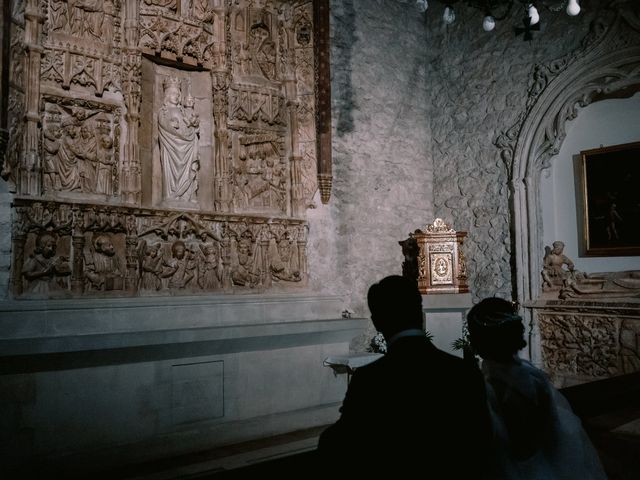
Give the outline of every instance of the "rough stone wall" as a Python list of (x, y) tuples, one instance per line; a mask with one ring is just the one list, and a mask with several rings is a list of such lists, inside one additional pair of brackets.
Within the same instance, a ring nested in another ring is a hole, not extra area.
[(310, 225), (308, 254), (311, 287), (315, 290), (331, 289), (347, 295), (350, 300), (345, 306), (359, 315), (367, 315), (366, 294), (369, 285), (387, 275), (401, 273), (402, 254), (398, 241), (407, 237), (409, 232), (433, 221), (432, 196), (432, 169), (429, 151), (431, 138), (427, 106), (428, 85), (425, 66), (426, 32), (421, 15), (410, 5), (398, 1), (338, 0), (331, 3), (332, 18), (331, 41), (333, 148), (333, 189), (330, 203), (307, 212)]
[(482, 31), (482, 11), (458, 8), (456, 23), (446, 28), (441, 19), (441, 12), (437, 7), (429, 10), (425, 28), (429, 31), (427, 73), (429, 84), (428, 114), (431, 122), (434, 171), (434, 205), (436, 215), (450, 221), (455, 229), (470, 232), (465, 247), (468, 263), (470, 287), (475, 300), (495, 295), (511, 298), (513, 294), (509, 202), (509, 171), (494, 143), (497, 136), (515, 124), (519, 114), (524, 111), (535, 65), (552, 61), (577, 49), (588, 31), (589, 26), (602, 2), (591, 1), (578, 17), (569, 17), (562, 11), (553, 13), (541, 8), (541, 31), (534, 32), (532, 41), (523, 41), (522, 36), (514, 37), (514, 26), (520, 24), (521, 10), (514, 8), (510, 17), (499, 23), (492, 33)]

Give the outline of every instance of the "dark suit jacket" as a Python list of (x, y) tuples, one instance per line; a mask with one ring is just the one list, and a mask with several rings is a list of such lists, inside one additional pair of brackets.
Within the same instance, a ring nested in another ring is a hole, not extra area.
[(424, 479), (478, 478), (482, 476), (492, 436), (482, 376), (477, 368), (462, 360), (439, 350), (425, 337), (403, 337), (393, 343), (384, 357), (357, 370), (352, 377), (342, 406), (340, 419), (321, 434), (318, 449), (318, 456), (322, 469), (356, 473), (359, 479), (369, 475), (377, 478), (382, 474), (412, 474)]

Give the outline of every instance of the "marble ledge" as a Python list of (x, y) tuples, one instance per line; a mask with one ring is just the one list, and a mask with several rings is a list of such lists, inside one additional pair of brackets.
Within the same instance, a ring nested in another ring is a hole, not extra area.
[(559, 299), (549, 299), (541, 298), (535, 301), (525, 303), (523, 306), (538, 311), (594, 314), (603, 315), (614, 315), (636, 317), (640, 317), (640, 298), (626, 297), (622, 298), (582, 299), (563, 300)]
[(335, 295), (264, 294), (241, 295), (117, 298), (62, 300), (15, 300), (0, 302), (0, 339), (11, 339), (124, 333), (129, 332), (182, 331), (193, 329), (222, 328), (231, 333), (236, 329), (273, 325), (275, 329), (279, 325), (339, 319), (344, 306), (344, 297)]
[(217, 354), (225, 354), (247, 351), (297, 347), (299, 346), (347, 342), (365, 330), (367, 319), (359, 318), (344, 319), (340, 318), (300, 322), (292, 322), (264, 325), (247, 325), (240, 327), (225, 327), (178, 329), (116, 333), (104, 333), (63, 336), (43, 336), (27, 338), (0, 338), (0, 359), (15, 359), (26, 356), (94, 352), (125, 352), (130, 359), (135, 351), (143, 352), (146, 360), (162, 352), (164, 356), (172, 351), (176, 357), (182, 357), (187, 351), (190, 355)]

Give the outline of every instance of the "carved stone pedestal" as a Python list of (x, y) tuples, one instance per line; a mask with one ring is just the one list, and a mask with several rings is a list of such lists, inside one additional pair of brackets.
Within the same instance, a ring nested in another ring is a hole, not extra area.
[(640, 301), (626, 299), (612, 300), (571, 301), (551, 300), (541, 301), (533, 305), (534, 323), (539, 332), (540, 350), (542, 368), (550, 375), (557, 386), (565, 386), (597, 380), (614, 376), (640, 371)]

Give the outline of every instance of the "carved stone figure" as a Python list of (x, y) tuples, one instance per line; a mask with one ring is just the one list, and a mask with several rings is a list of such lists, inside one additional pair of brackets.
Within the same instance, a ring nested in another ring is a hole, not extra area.
[[(564, 247), (564, 243), (560, 241), (555, 241), (552, 248), (547, 247), (543, 262), (544, 263), (542, 273), (543, 282), (542, 285), (543, 290), (557, 289), (562, 285), (569, 272), (574, 271), (574, 263), (563, 253)], [(567, 271), (562, 267), (566, 265)]]
[(122, 290), (124, 286), (124, 271), (122, 263), (116, 252), (111, 236), (108, 234), (98, 234), (93, 241), (93, 252), (88, 252), (85, 256), (85, 268), (84, 273), (87, 280), (87, 285), (88, 289), (101, 291)]
[(198, 270), (198, 284), (202, 289), (207, 290), (217, 289), (221, 286), (223, 267), (218, 245), (213, 243), (205, 243), (199, 245), (201, 252)]
[(140, 266), (140, 283), (139, 288), (142, 290), (157, 291), (161, 289), (162, 285), (160, 276), (162, 272), (162, 256), (159, 254), (161, 246), (160, 242), (150, 245), (143, 241), (140, 250), (141, 255)]
[(71, 272), (68, 258), (56, 255), (56, 240), (54, 236), (48, 233), (42, 233), (37, 236), (34, 252), (24, 263), (22, 270), (22, 274), (28, 283), (26, 290), (27, 292), (37, 294), (47, 294), (51, 292), (66, 290), (68, 288), (67, 279)]
[(187, 101), (183, 106), (180, 80), (176, 78), (167, 78), (164, 83), (164, 102), (158, 115), (158, 127), (160, 150), (160, 161), (162, 166), (163, 180), (163, 190), (165, 200), (176, 200), (190, 202), (196, 202), (196, 192), (198, 187), (197, 176), (199, 168), (198, 150), (199, 130), (199, 120), (193, 109), (193, 104)]
[(105, 134), (101, 136), (98, 146), (96, 167), (97, 166), (95, 191), (98, 193), (103, 193), (109, 195), (113, 195), (113, 168), (115, 164), (113, 141), (110, 136)]
[(97, 168), (97, 142), (95, 132), (88, 123), (84, 123), (80, 129), (80, 137), (76, 144), (76, 154), (78, 158), (78, 168), (81, 184), (81, 190), (84, 192), (95, 192)]
[(62, 135), (62, 130), (59, 124), (48, 124), (43, 130), (43, 135), (44, 139), (43, 144), (44, 155), (43, 170), (43, 184), (45, 191), (57, 190), (61, 189), (60, 173), (58, 167), (58, 161), (56, 157), (59, 153)]
[(68, 24), (68, 1), (54, 0), (49, 1), (49, 23), (53, 31), (57, 31), (66, 29)]
[(252, 73), (255, 75), (261, 75), (271, 80), (275, 79), (276, 65), (276, 47), (271, 37), (268, 27), (264, 23), (260, 22), (251, 27), (249, 35), (249, 50), (252, 61)]
[(161, 276), (169, 279), (167, 284), (168, 288), (183, 289), (188, 286), (195, 276), (196, 263), (193, 257), (193, 253), (187, 247), (183, 241), (178, 240), (173, 243), (171, 248), (172, 256), (170, 259), (166, 259), (163, 264), (164, 267)]
[(232, 250), (232, 258), (231, 277), (234, 285), (244, 286), (248, 286), (252, 287), (258, 284), (260, 277), (259, 273), (254, 267), (253, 242), (251, 235), (247, 233), (243, 233), (236, 241), (236, 248)]
[(80, 125), (75, 118), (70, 116), (65, 118), (62, 122), (63, 135), (62, 140), (57, 152), (57, 162), (53, 169), (58, 172), (61, 190), (70, 191), (81, 189), (82, 184), (80, 175), (78, 169), (78, 155), (80, 148), (79, 142), (80, 130)]
[(277, 280), (292, 281), (300, 281), (300, 271), (298, 263), (297, 252), (295, 245), (295, 241), (291, 236), (289, 232), (285, 232), (277, 243), (273, 239), (270, 245), (269, 254), (271, 265), (271, 269), (272, 277)]

